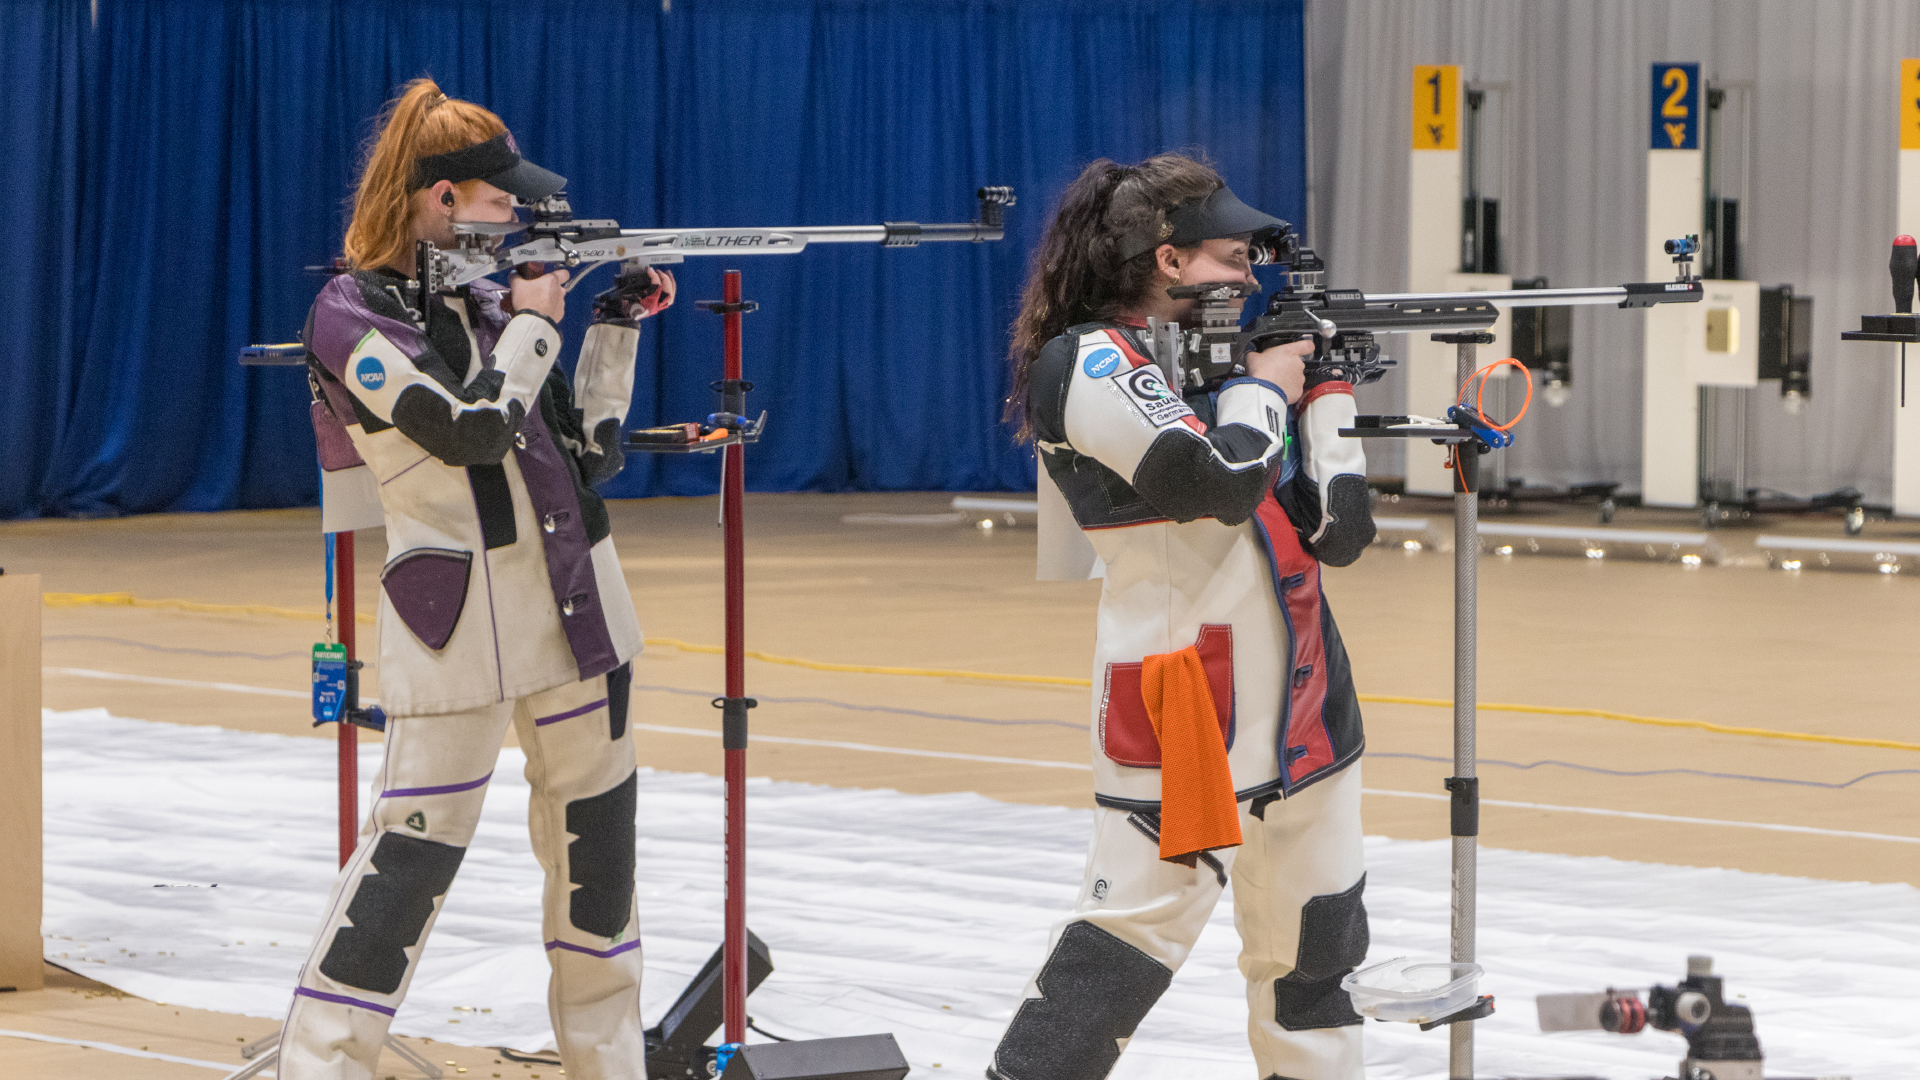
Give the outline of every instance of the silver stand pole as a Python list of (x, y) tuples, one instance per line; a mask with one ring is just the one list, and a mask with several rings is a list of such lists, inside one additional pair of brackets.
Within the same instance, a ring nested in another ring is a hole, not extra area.
[[(1463, 402), (1461, 411), (1448, 410), (1448, 423), (1410, 423), (1407, 417), (1365, 416), (1338, 433), (1343, 437), (1366, 438), (1393, 437), (1430, 439), (1448, 447), (1454, 476), (1455, 607), (1454, 646), (1454, 774), (1443, 782), (1450, 795), (1451, 875), (1451, 961), (1458, 964), (1473, 964), (1476, 951), (1476, 876), (1479, 794), (1476, 768), (1478, 500), (1481, 486), (1481, 450), (1511, 444), (1512, 439), (1479, 426), (1492, 424)], [(1450, 1031), (1449, 1080), (1474, 1080), (1473, 1021), (1493, 1014), (1493, 998), (1483, 995), (1471, 1006), (1422, 1026), (1424, 1030), (1445, 1023)], [(1476, 371), (1476, 346), (1493, 343), (1492, 334), (1476, 330), (1432, 334), (1433, 341), (1457, 345), (1458, 376), (1464, 388)]]
[[(1454, 544), (1454, 775), (1445, 783), (1452, 795), (1451, 958), (1454, 963), (1472, 963), (1475, 958), (1477, 835), (1476, 708), (1478, 509), (1478, 447), (1471, 443), (1455, 444)], [(1471, 1080), (1474, 1076), (1473, 1021), (1450, 1024), (1450, 1080)], [(1458, 379), (1464, 385), (1476, 369), (1476, 345), (1468, 340), (1457, 343)]]

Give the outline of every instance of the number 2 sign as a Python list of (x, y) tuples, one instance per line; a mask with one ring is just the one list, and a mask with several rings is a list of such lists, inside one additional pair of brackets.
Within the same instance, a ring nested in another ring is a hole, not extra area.
[(1657, 150), (1699, 149), (1700, 80), (1698, 63), (1657, 63), (1652, 66), (1651, 119), (1650, 148)]

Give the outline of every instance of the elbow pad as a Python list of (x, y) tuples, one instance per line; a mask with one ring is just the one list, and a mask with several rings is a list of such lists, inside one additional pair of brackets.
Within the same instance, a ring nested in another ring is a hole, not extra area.
[(534, 408), (547, 372), (559, 352), (560, 336), (554, 325), (535, 315), (519, 315), (508, 324), (493, 353), (495, 371), (480, 372), (469, 387), (449, 382), (432, 371), (444, 372), (444, 365), (424, 371), (412, 357), (376, 329), (370, 329), (355, 345), (344, 366), (346, 377), (342, 379), (357, 403), (378, 421), (390, 424), (446, 464), (456, 466), (498, 463), (509, 451), (524, 416)]
[(1159, 436), (1131, 478), (1136, 489), (1171, 519), (1181, 523), (1208, 515), (1227, 525), (1237, 525), (1251, 517), (1273, 481), (1273, 467), (1284, 462), (1287, 450), (1287, 404), (1284, 394), (1270, 384), (1247, 377), (1226, 382), (1216, 396), (1216, 424), (1198, 431), (1180, 424)]

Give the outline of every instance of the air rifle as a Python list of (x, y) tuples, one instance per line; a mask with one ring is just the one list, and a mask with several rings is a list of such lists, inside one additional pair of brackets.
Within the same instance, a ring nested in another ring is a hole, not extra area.
[[(623, 276), (642, 273), (645, 267), (678, 263), (690, 256), (792, 255), (815, 243), (874, 243), (886, 247), (912, 247), (925, 242), (988, 242), (1004, 238), (1004, 209), (1016, 203), (1012, 187), (992, 186), (977, 189), (978, 213), (973, 222), (928, 224), (906, 221), (874, 225), (776, 228), (646, 229), (623, 228), (613, 219), (576, 219), (564, 191), (531, 205), (531, 219), (501, 223), (455, 222), (456, 244), (443, 250), (422, 242), (420, 276), (434, 292), (457, 287), (484, 277), (522, 267), (563, 267), (572, 271), (569, 290), (600, 264), (621, 262)], [(502, 246), (503, 239), (523, 231), (527, 235), (518, 242)]]
[(1515, 308), (1611, 304), (1624, 308), (1641, 308), (1663, 303), (1699, 302), (1705, 290), (1691, 267), (1698, 240), (1690, 236), (1666, 242), (1678, 270), (1674, 281), (1629, 283), (1622, 286), (1448, 293), (1367, 294), (1353, 289), (1329, 289), (1324, 284), (1325, 263), (1287, 227), (1282, 227), (1255, 233), (1250, 242), (1250, 262), (1283, 268), (1282, 286), (1270, 298), (1264, 312), (1243, 330), (1239, 324), (1240, 303), (1258, 288), (1246, 282), (1221, 282), (1171, 287), (1169, 298), (1198, 300), (1198, 329), (1189, 329), (1149, 320), (1155, 355), (1172, 384), (1189, 392), (1213, 386), (1243, 371), (1245, 354), (1298, 340), (1314, 340), (1315, 352), (1307, 361), (1309, 374), (1359, 385), (1379, 380), (1395, 361), (1380, 354), (1375, 334), (1483, 329), (1497, 321), (1497, 304)]

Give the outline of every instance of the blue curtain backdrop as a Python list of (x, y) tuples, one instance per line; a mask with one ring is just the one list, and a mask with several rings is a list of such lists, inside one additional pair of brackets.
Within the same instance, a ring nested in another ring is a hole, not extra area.
[[(0, 142), (13, 155), (14, 303), (0, 305), (0, 518), (313, 505), (318, 491), (302, 373), (237, 366), (241, 346), (295, 337), (320, 279), (302, 271), (338, 253), (353, 166), (383, 100), (417, 74), (501, 113), (530, 157), (566, 175), (576, 212), (638, 226), (822, 225), (971, 219), (977, 185), (1013, 184), (1020, 194), (1005, 243), (894, 250), (836, 244), (785, 257), (692, 259), (678, 269), (684, 301), (718, 296), (720, 271), (737, 267), (761, 312), (746, 317), (745, 350), (754, 406), (772, 412), (767, 438), (747, 457), (754, 490), (1031, 490), (1033, 459), (1000, 420), (1007, 329), (1032, 247), (1064, 185), (1095, 156), (1133, 160), (1163, 149), (1202, 147), (1248, 202), (1298, 222), (1305, 202), (1302, 0), (675, 0), (670, 12), (644, 0), (381, 0), (109, 3), (0, 1)], [(720, 320), (685, 303), (646, 325), (631, 421), (634, 426), (704, 417), (719, 368)], [(716, 488), (715, 461), (634, 457), (608, 495), (707, 494)], [(605, 269), (573, 295), (568, 336), (577, 342), (589, 294), (606, 285)]]

